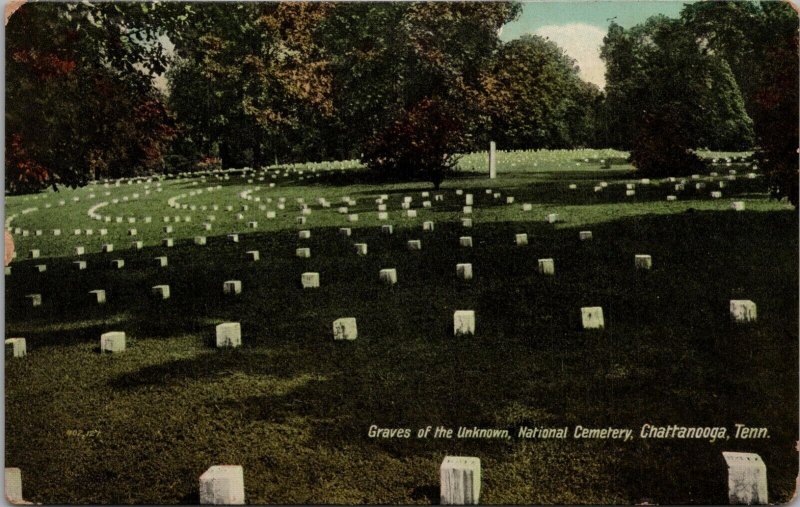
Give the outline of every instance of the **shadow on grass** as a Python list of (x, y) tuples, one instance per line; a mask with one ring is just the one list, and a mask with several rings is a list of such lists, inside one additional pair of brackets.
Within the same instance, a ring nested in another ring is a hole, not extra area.
[[(715, 443), (671, 440), (615, 444), (609, 450), (622, 458), (613, 479), (623, 498), (640, 499), (643, 492), (659, 503), (685, 502), (687, 490), (703, 502), (725, 502), (725, 487), (717, 472), (721, 450), (757, 451), (768, 465), (771, 487), (785, 488), (794, 481), (797, 416), (797, 217), (794, 212), (744, 213), (702, 211), (665, 216), (645, 215), (592, 225), (593, 241), (580, 242), (577, 228), (555, 229), (544, 223), (479, 223), (470, 232), (476, 242), (472, 250), (456, 246), (464, 230), (456, 224), (439, 223), (433, 235), (399, 227), (393, 236), (381, 235), (376, 228), (356, 229), (350, 239), (339, 236), (337, 227), (315, 229), (309, 245), (315, 254), (310, 260), (293, 258), (294, 232), (248, 234), (237, 244), (214, 240), (206, 249), (182, 245), (169, 250), (170, 270), (157, 270), (148, 263), (158, 249), (134, 254), (128, 271), (101, 270), (92, 277), (53, 270), (54, 277), (36, 280), (49, 305), (39, 317), (12, 302), (8, 309), (9, 330), (19, 323), (85, 320), (124, 310), (131, 315), (125, 327), (134, 337), (165, 338), (180, 332), (212, 337), (214, 321), (241, 321), (245, 347), (234, 351), (210, 349), (193, 358), (170, 360), (109, 378), (108, 388), (130, 394), (180, 386), (186, 381), (222, 382), (235, 373), (252, 378), (309, 379), (281, 392), (243, 392), (218, 401), (219, 417), (263, 423), (308, 421), (315, 445), (328, 449), (371, 448), (397, 458), (451, 452), (453, 442), (377, 441), (366, 438), (367, 426), (420, 428), (431, 425), (515, 428), (521, 425), (639, 428), (643, 423), (715, 426), (741, 422), (769, 427), (772, 439)], [(58, 290), (66, 285), (82, 294), (99, 281), (112, 290), (107, 308), (86, 309)], [(743, 328), (729, 324), (728, 300), (752, 299), (759, 307), (759, 324)], [(507, 459), (508, 447), (494, 442), (460, 441), (456, 449), (499, 460)], [(333, 342), (330, 322), (345, 315), (358, 318), (359, 338), (352, 342)], [(453, 338), (452, 315), (458, 309), (476, 310), (476, 337)], [(583, 332), (579, 319), (581, 306), (602, 306), (607, 323), (604, 332)], [(97, 325), (58, 335), (63, 344), (99, 340)], [(384, 267), (397, 267), (399, 282), (393, 291), (379, 284), (376, 274)], [(171, 284), (171, 300), (157, 303), (145, 297), (154, 283)], [(321, 289), (304, 291), (298, 286), (300, 272), (320, 272)], [(235, 298), (222, 298), (223, 280), (242, 279), (244, 294)], [(455, 263), (472, 262), (476, 278), (469, 284), (455, 278)], [(543, 277), (536, 272), (537, 259), (555, 258), (555, 277)], [(633, 257), (643, 252), (654, 257), (651, 272), (635, 271)], [(436, 501), (436, 486), (420, 485), (412, 493), (413, 499)], [(10, 280), (5, 292), (10, 302), (32, 289)], [(578, 459), (585, 450), (574, 440), (564, 444), (564, 459)], [(241, 253), (258, 245), (265, 261), (244, 263)], [(51, 340), (45, 329), (30, 336), (29, 351)], [(528, 247), (514, 247), (512, 239), (522, 226), (530, 234)], [(360, 258), (351, 251), (353, 240), (368, 242), (371, 254)], [(422, 252), (406, 252), (405, 240), (422, 236)]]

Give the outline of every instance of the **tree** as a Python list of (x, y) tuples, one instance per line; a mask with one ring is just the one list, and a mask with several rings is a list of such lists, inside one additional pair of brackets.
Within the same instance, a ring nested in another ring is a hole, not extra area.
[(489, 92), (490, 109), (492, 120), (492, 138), (506, 148), (562, 148), (591, 145), (594, 141), (594, 105), (600, 93), (597, 87), (581, 80), (576, 62), (554, 43), (536, 35), (526, 35), (503, 45), (493, 63), (493, 78), (496, 82)]
[(174, 133), (161, 96), (153, 87), (152, 75), (163, 70), (166, 59), (159, 45), (154, 43), (167, 20), (175, 18), (177, 7), (157, 4), (85, 4), (31, 3), (23, 5), (10, 19), (7, 28), (7, 50), (6, 171), (7, 191), (12, 193), (34, 191), (49, 186), (85, 184), (92, 177), (129, 175), (159, 169), (163, 153)]
[[(170, 105), (202, 150), (208, 150), (215, 143), (225, 167), (240, 163), (258, 167), (287, 147), (286, 139), (294, 130), (303, 129), (303, 121), (312, 110), (329, 117), (332, 111), (330, 96), (331, 79), (315, 33), (332, 4), (322, 3), (260, 3), (212, 4), (195, 4), (190, 17), (190, 27), (175, 36), (176, 52), (181, 60), (170, 74), (171, 92)], [(246, 160), (235, 156), (247, 152)]]
[[(338, 120), (351, 143), (365, 147), (363, 162), (380, 174), (411, 179), (429, 179), (438, 185), (451, 166), (456, 153), (474, 145), (476, 136), (489, 120), (487, 91), (492, 87), (491, 60), (500, 44), (497, 34), (500, 27), (519, 14), (519, 5), (504, 2), (452, 3), (394, 3), (338, 3), (326, 20), (322, 29), (325, 49), (330, 56), (333, 76), (334, 103)], [(400, 136), (408, 142), (401, 142), (391, 137), (413, 125), (420, 129), (417, 136)], [(386, 150), (390, 147), (394, 152), (387, 157)], [(433, 160), (440, 166), (433, 170)]]
[(725, 59), (730, 66), (743, 95), (747, 111), (753, 119), (757, 145), (756, 157), (767, 176), (772, 194), (778, 198), (788, 198), (797, 208), (798, 202), (798, 92), (798, 15), (786, 2), (737, 2), (721, 1), (689, 4), (682, 11), (681, 16), (700, 42), (701, 46)]
[(692, 147), (707, 147), (713, 149), (744, 149), (753, 145), (752, 121), (747, 114), (739, 88), (726, 61), (722, 58), (701, 48), (694, 35), (682, 21), (656, 16), (627, 31), (612, 22), (601, 50), (601, 56), (607, 63), (606, 117), (612, 120), (609, 126), (614, 145), (627, 149), (635, 144), (645, 117), (675, 110), (680, 113), (670, 117), (683, 117), (682, 128), (686, 129), (685, 139), (691, 139)]

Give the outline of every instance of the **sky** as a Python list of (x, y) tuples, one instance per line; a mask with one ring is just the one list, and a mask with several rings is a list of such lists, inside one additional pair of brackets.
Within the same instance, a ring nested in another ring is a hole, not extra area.
[(571, 1), (533, 1), (523, 2), (523, 9), (519, 19), (504, 26), (500, 38), (505, 41), (513, 40), (525, 34), (535, 34), (548, 38), (560, 46), (566, 53), (577, 61), (582, 78), (603, 88), (605, 84), (605, 66), (599, 55), (599, 50), (611, 19), (627, 29), (654, 15), (661, 14), (677, 18), (685, 2), (670, 0), (573, 0)]

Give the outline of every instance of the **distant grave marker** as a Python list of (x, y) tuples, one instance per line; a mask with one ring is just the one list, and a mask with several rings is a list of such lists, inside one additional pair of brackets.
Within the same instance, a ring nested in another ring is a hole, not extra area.
[(387, 285), (391, 286), (397, 283), (397, 273), (395, 268), (388, 268), (384, 269), (381, 269), (379, 273), (379, 280), (383, 283)]
[(301, 275), (301, 284), (304, 289), (315, 288), (319, 288), (320, 284), (320, 277), (319, 273), (315, 272), (306, 272)]
[(471, 263), (460, 263), (456, 265), (456, 272), (458, 277), (463, 280), (467, 281), (472, 280), (473, 276), (473, 271)]
[(650, 255), (640, 254), (635, 254), (635, 268), (638, 270), (650, 270), (652, 267), (652, 258)]
[(581, 310), (582, 324), (583, 328), (588, 330), (595, 329), (600, 329), (604, 328), (604, 322), (603, 309), (600, 307), (582, 307)]
[(753, 322), (757, 321), (757, 311), (756, 304), (750, 300), (730, 300), (730, 314), (731, 320), (735, 323), (741, 324)]
[(475, 335), (475, 312), (472, 310), (458, 310), (454, 312), (454, 336)]
[(334, 340), (355, 340), (357, 337), (357, 326), (355, 318), (339, 318), (333, 322), (333, 332)]
[(223, 293), (227, 295), (239, 295), (242, 291), (242, 282), (239, 280), (230, 280), (224, 282), (223, 287)]

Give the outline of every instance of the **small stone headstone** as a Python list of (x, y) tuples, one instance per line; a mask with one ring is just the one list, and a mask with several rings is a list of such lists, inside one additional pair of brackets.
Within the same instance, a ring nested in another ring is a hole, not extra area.
[(357, 255), (362, 256), (366, 256), (367, 254), (367, 244), (365, 243), (356, 243), (354, 244)]
[(238, 280), (230, 280), (224, 282), (223, 287), (223, 293), (227, 295), (239, 295), (242, 290), (242, 282)]
[(162, 246), (170, 248), (174, 246), (174, 239), (172, 238), (164, 238), (162, 241)]
[(350, 237), (352, 233), (352, 229), (348, 227), (341, 227), (343, 228), (339, 228), (339, 234), (346, 237)]
[(473, 222), (472, 218), (463, 218), (461, 219), (462, 227), (466, 228), (470, 228), (473, 226)]
[(168, 258), (165, 256), (160, 256), (154, 258), (158, 267), (166, 267), (168, 264)]
[(538, 272), (543, 275), (547, 275), (550, 276), (554, 275), (554, 260), (551, 258), (545, 258), (543, 259), (538, 259)]
[(581, 310), (582, 323), (583, 329), (600, 329), (604, 328), (604, 322), (603, 311), (601, 307), (582, 307)]
[(298, 232), (298, 239), (310, 239), (311, 235), (311, 231), (309, 230), (302, 230)]
[(249, 260), (254, 262), (260, 260), (260, 255), (259, 251), (256, 250), (246, 251), (246, 255)]
[(319, 288), (320, 284), (320, 277), (319, 273), (315, 272), (306, 272), (301, 275), (301, 282), (302, 288), (306, 289), (311, 288)]
[(432, 232), (434, 231), (434, 222), (430, 221), (426, 221), (424, 222), (423, 223), (423, 231)]
[(473, 246), (472, 237), (470, 236), (464, 236), (459, 238), (459, 245), (462, 247), (466, 247), (470, 248)]
[(111, 261), (111, 266), (116, 269), (121, 269), (124, 267), (125, 263), (123, 259), (115, 259)]
[(87, 266), (87, 262), (85, 261), (73, 261), (73, 265), (75, 266), (77, 270), (85, 270)]
[(650, 270), (652, 267), (652, 259), (650, 255), (636, 254), (635, 257), (635, 265), (636, 269), (643, 270)]
[(389, 235), (393, 234), (393, 225), (386, 224), (381, 226), (381, 233)]
[(125, 351), (126, 345), (126, 336), (124, 332), (106, 332), (101, 335), (101, 341), (100, 346), (101, 352), (105, 352), (116, 353)]
[(10, 357), (19, 358), (27, 356), (26, 339), (17, 337), (18, 338), (10, 338), (5, 340), (6, 357)]
[(550, 213), (545, 216), (545, 220), (549, 223), (555, 223), (557, 222), (559, 217), (557, 213)]
[(515, 235), (515, 244), (518, 246), (523, 246), (528, 245), (528, 237), (526, 233), (519, 233)]
[(34, 266), (36, 267), (35, 268), (38, 273), (46, 272), (47, 268), (47, 265), (45, 264), (38, 264)]
[(358, 214), (349, 214), (347, 218), (349, 222), (356, 222), (360, 219), (359, 218)]
[(745, 209), (745, 202), (743, 201), (733, 201), (731, 205), (732, 209), (736, 211), (744, 211)]
[(32, 307), (37, 307), (41, 306), (42, 302), (42, 299), (41, 294), (27, 294), (29, 295), (25, 295), (25, 298), (29, 300), (31, 304)]
[(467, 281), (472, 280), (473, 276), (472, 263), (460, 263), (456, 265), (456, 272), (458, 277), (463, 280)]
[(728, 496), (730, 505), (768, 505), (768, 495), (767, 472), (765, 464), (758, 454), (735, 452), (722, 452), (728, 469)]
[(5, 478), (4, 482), (5, 490), (5, 496), (8, 502), (13, 504), (16, 503), (20, 503), (24, 502), (23, 498), (21, 469), (17, 468), (7, 467), (4, 470)]
[(667, 201), (675, 201), (677, 200), (677, 196), (673, 195), (668, 195), (666, 198)]
[(235, 233), (232, 233), (227, 235), (227, 239), (232, 242), (237, 243), (239, 242), (239, 235)]
[(202, 505), (243, 505), (245, 501), (243, 470), (242, 466), (232, 465), (218, 465), (212, 466), (201, 475), (199, 481), (199, 503)]
[(730, 300), (730, 316), (732, 321), (736, 323), (744, 323), (755, 322), (757, 319), (757, 311), (756, 304), (750, 300)]
[(479, 504), (481, 485), (481, 468), (480, 459), (476, 457), (446, 456), (440, 467), (440, 505), (468, 505)]
[(379, 273), (379, 280), (383, 283), (387, 285), (393, 285), (397, 283), (397, 273), (395, 268), (389, 268), (385, 269), (381, 269)]
[(408, 250), (420, 250), (422, 249), (422, 245), (421, 240), (408, 240), (407, 242), (407, 246)]
[(301, 258), (310, 258), (311, 255), (310, 248), (304, 247), (302, 248), (297, 248), (296, 251), (296, 257)]
[(466, 194), (465, 197), (465, 205), (468, 206), (472, 206), (474, 203), (473, 194)]
[(333, 322), (333, 332), (334, 340), (355, 340), (357, 337), (357, 326), (355, 318), (339, 318)]
[(471, 214), (473, 210), (471, 205), (465, 205), (467, 206), (463, 206), (462, 211), (463, 214)]
[(157, 299), (161, 300), (165, 300), (170, 298), (170, 289), (169, 285), (156, 285), (151, 288), (151, 294)]
[(454, 312), (454, 336), (471, 335), (475, 335), (475, 314), (473, 310), (458, 310)]
[(106, 294), (105, 290), (100, 289), (97, 289), (89, 291), (89, 295), (95, 300), (96, 304), (106, 304)]
[(40, 257), (40, 250), (38, 249), (31, 249), (29, 253), (29, 258), (32, 259), (36, 259)]
[(417, 216), (417, 210), (411, 209), (410, 209), (406, 211), (406, 216), (409, 218), (416, 218)]
[(514, 198), (513, 196), (507, 196), (506, 199), (506, 204), (513, 204), (515, 199)]
[(579, 231), (579, 238), (581, 241), (585, 241), (590, 240), (593, 238), (592, 233), (591, 231)]

